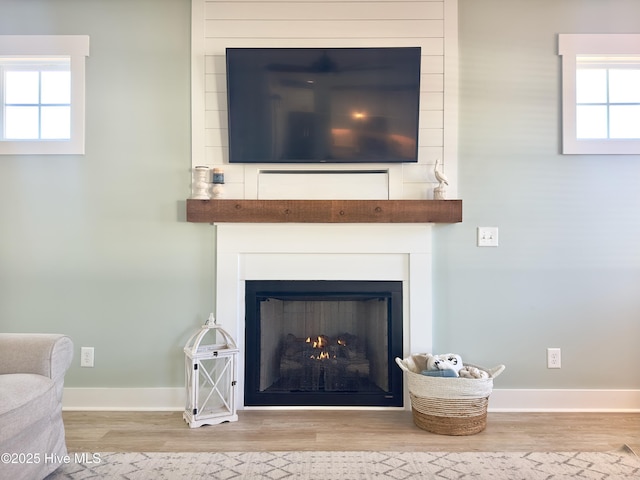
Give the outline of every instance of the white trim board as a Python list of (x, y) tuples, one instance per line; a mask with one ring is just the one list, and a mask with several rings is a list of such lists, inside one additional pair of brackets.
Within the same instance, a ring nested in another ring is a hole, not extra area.
[(63, 410), (78, 411), (181, 411), (185, 409), (186, 403), (186, 388), (64, 388), (63, 397)]
[(494, 389), (489, 402), (489, 411), (502, 412), (640, 412), (640, 390), (626, 390), (622, 389), (610, 390), (578, 389), (545, 389), (541, 390), (529, 389)]
[[(621, 413), (640, 412), (640, 390), (595, 390), (573, 389), (536, 390), (532, 389), (495, 389), (489, 401), (489, 412), (617, 412)], [(185, 408), (186, 388), (64, 388), (63, 410), (68, 411), (181, 411)]]

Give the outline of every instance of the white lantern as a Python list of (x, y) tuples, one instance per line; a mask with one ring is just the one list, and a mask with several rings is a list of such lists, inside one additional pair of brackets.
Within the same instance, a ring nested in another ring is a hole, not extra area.
[[(238, 420), (235, 404), (235, 392), (238, 349), (233, 339), (226, 331), (216, 324), (212, 313), (205, 325), (189, 339), (184, 349), (187, 393), (187, 401), (183, 417), (192, 429), (206, 424), (211, 425)], [(213, 335), (213, 344), (201, 345), (204, 339), (211, 331)]]

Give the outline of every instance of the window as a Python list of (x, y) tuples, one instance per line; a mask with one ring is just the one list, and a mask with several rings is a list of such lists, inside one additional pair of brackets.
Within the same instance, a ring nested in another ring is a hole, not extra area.
[(4, 110), (2, 136), (6, 140), (70, 140), (70, 109), (71, 111), (69, 57), (55, 57), (48, 59), (28, 59), (22, 58), (12, 61), (4, 60), (1, 67), (4, 90), (3, 106)]
[(84, 154), (84, 98), (85, 58), (88, 54), (89, 40), (87, 36), (0, 36), (0, 154)]
[(578, 139), (640, 139), (640, 58), (626, 57), (602, 57), (578, 56), (576, 68), (576, 135)]
[(559, 36), (559, 53), (562, 57), (563, 153), (570, 154), (640, 154), (640, 34), (564, 34)]

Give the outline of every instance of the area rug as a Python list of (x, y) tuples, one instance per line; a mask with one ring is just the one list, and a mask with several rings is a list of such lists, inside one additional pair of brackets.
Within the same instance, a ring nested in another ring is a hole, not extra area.
[(45, 480), (80, 479), (168, 480), (183, 479), (260, 479), (271, 480), (290, 479), (303, 480), (436, 479), (547, 480), (570, 479), (627, 479), (640, 478), (640, 459), (627, 447), (611, 452), (463, 452), (331, 452), (325, 451), (177, 453), (116, 453), (70, 454), (70, 460)]

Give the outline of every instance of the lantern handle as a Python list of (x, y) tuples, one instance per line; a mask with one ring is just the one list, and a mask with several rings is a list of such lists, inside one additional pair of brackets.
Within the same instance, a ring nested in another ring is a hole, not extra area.
[(210, 313), (210, 314), (207, 321), (206, 320), (205, 326), (207, 326), (210, 328), (217, 325), (217, 321), (216, 320), (213, 313)]

